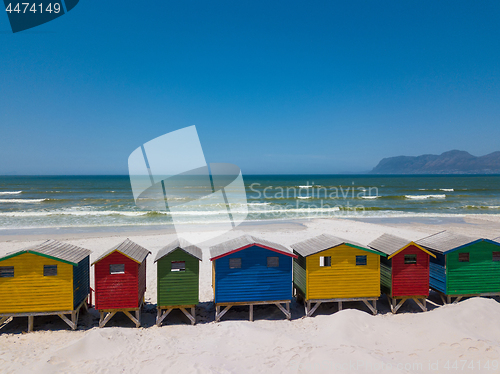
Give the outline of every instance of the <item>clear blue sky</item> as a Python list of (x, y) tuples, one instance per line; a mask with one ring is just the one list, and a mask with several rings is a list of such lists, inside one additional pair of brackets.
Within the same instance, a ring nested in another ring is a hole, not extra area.
[(138, 146), (164, 133), (196, 124), (208, 162), (230, 162), (239, 165), (245, 174), (272, 173), (332, 173), (369, 171), (382, 157), (439, 153), (457, 148), (480, 156), (500, 149), (500, 1), (424, 1), (420, 0), (316, 1), (82, 1), (67, 15), (33, 29), (12, 35), (6, 14), (0, 12), (0, 174), (127, 174), (127, 157)]

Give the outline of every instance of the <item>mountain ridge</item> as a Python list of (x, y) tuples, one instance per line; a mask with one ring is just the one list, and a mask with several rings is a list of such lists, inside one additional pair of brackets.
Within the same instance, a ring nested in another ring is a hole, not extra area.
[(443, 153), (440, 155), (426, 154), (418, 156), (400, 156), (385, 158), (381, 160), (378, 164), (370, 173), (375, 174), (500, 174), (500, 150), (483, 156), (476, 157), (465, 151), (456, 150), (452, 150)]

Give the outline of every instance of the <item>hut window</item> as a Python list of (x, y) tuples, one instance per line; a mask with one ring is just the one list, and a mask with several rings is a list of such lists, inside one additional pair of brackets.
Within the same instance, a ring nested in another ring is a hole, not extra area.
[(470, 258), (469, 253), (459, 253), (459, 254), (458, 258), (459, 262), (469, 262), (470, 260)]
[(124, 274), (125, 272), (125, 264), (110, 264), (109, 268), (110, 270), (110, 274)]
[(57, 276), (57, 265), (44, 265), (44, 276)]
[(415, 254), (411, 254), (409, 255), (404, 255), (404, 264), (416, 264), (417, 262), (417, 255)]
[(234, 269), (241, 268), (241, 258), (230, 258), (229, 261), (229, 267), (230, 269)]
[(320, 259), (320, 267), (330, 267), (331, 265), (331, 256), (321, 256)]
[(279, 267), (279, 257), (267, 257), (267, 267)]
[(184, 271), (186, 270), (185, 261), (172, 261), (171, 264), (171, 271)]
[(492, 255), (492, 260), (494, 261), (498, 261), (496, 262), (500, 261), (500, 252), (493, 252)]
[(0, 267), (0, 278), (14, 277), (14, 267), (12, 266), (4, 266)]
[(367, 257), (366, 255), (362, 255), (360, 256), (356, 256), (356, 266), (363, 266), (367, 265)]

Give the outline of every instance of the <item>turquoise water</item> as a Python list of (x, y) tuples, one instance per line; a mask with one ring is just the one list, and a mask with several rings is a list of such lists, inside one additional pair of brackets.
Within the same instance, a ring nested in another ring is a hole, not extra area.
[[(320, 175), (254, 175), (244, 177), (247, 192), (249, 220), (298, 219), (328, 217), (418, 217), (461, 216), (469, 214), (500, 214), (500, 176), (422, 176)], [(145, 211), (135, 206), (128, 176), (59, 176), (55, 177), (0, 177), (0, 229), (63, 227), (88, 227), (170, 225), (171, 219), (169, 212)], [(219, 222), (227, 217), (226, 207), (202, 199), (181, 211), (178, 215), (180, 222), (196, 224)], [(230, 208), (236, 211), (245, 212), (245, 206), (236, 204)]]

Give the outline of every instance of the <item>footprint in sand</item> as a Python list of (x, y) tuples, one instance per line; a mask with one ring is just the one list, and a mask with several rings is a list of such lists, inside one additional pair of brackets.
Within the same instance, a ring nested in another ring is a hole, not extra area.
[(478, 348), (473, 346), (472, 346), (468, 348), (468, 351), (478, 351)]
[(461, 347), (462, 346), (458, 343), (454, 343), (450, 345), (452, 346), (450, 347), (457, 348)]
[(409, 353), (409, 357), (417, 357), (419, 356), (415, 353), (411, 353), (410, 355)]
[(447, 344), (443, 342), (438, 345), (441, 347), (443, 347), (447, 345)]

